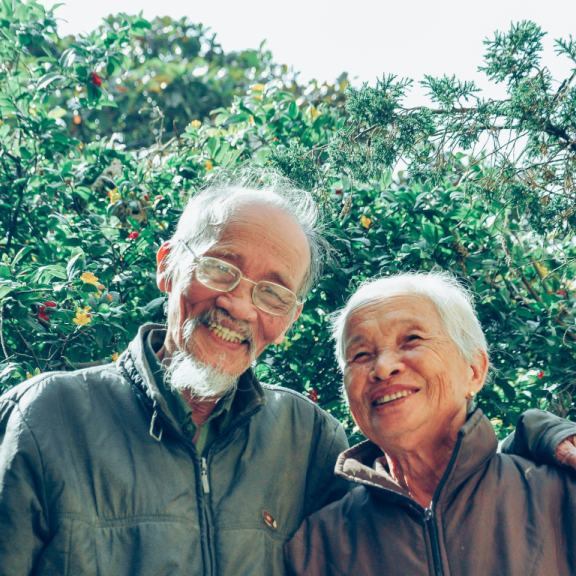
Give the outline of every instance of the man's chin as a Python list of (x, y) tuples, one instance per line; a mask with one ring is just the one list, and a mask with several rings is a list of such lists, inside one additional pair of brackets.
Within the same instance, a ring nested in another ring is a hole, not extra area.
[(191, 355), (181, 352), (177, 352), (172, 357), (165, 374), (165, 380), (173, 390), (181, 391), (185, 390), (189, 391), (191, 396), (200, 400), (222, 397), (235, 389), (240, 374), (230, 374), (210, 364), (205, 363)]

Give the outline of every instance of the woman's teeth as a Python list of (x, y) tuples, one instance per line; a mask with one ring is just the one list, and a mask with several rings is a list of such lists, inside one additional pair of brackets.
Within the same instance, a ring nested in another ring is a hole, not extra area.
[(211, 331), (221, 338), (227, 341), (235, 343), (242, 343), (243, 339), (242, 335), (221, 325), (214, 322), (212, 322), (207, 326)]
[(376, 399), (373, 403), (373, 405), (380, 405), (385, 403), (390, 402), (399, 398), (404, 397), (417, 392), (417, 390), (405, 390), (395, 394), (387, 395), (383, 397)]

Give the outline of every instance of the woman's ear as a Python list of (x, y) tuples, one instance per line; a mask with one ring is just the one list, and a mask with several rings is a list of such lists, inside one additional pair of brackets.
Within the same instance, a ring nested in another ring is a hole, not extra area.
[(489, 367), (489, 360), (486, 352), (482, 350), (478, 350), (473, 358), (473, 362), (470, 366), (472, 373), (472, 377), (469, 383), (470, 391), (476, 394), (482, 389), (486, 379)]
[(171, 283), (166, 280), (166, 258), (170, 250), (170, 244), (167, 240), (158, 250), (156, 257), (157, 263), (157, 285), (159, 289), (163, 292), (167, 293), (171, 292)]

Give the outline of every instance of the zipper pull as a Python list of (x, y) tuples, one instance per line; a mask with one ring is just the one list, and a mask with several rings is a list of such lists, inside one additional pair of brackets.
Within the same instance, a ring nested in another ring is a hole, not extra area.
[(204, 493), (209, 493), (210, 489), (208, 480), (207, 463), (206, 458), (202, 457), (201, 460), (201, 476)]
[(425, 521), (429, 521), (433, 519), (434, 515), (434, 513), (432, 505), (430, 507), (425, 509), (425, 511), (424, 515)]

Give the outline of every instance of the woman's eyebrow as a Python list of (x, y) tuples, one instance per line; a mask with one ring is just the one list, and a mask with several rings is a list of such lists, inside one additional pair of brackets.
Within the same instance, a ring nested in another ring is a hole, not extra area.
[(346, 349), (350, 348), (350, 347), (359, 343), (365, 340), (365, 336), (360, 334), (355, 336), (350, 340), (346, 342)]

